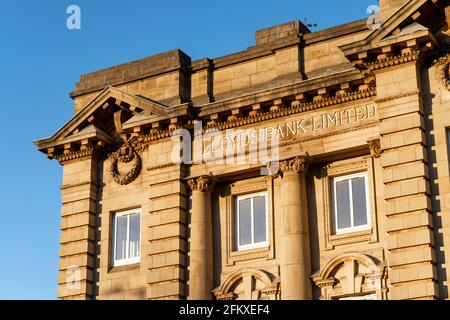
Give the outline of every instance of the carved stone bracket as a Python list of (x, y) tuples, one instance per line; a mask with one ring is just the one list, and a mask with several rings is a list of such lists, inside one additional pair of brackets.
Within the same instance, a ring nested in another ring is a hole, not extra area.
[(187, 183), (189, 187), (193, 190), (199, 191), (202, 192), (211, 192), (214, 186), (215, 182), (208, 176), (202, 176), (197, 178), (189, 179)]
[(337, 281), (332, 275), (330, 278), (321, 280), (317, 280), (316, 283), (316, 284), (319, 288), (324, 289), (331, 288), (331, 289), (336, 285)]
[(382, 153), (380, 142), (380, 140), (379, 138), (375, 138), (367, 141), (368, 144), (370, 149), (371, 156), (374, 158), (380, 158)]
[(292, 159), (280, 162), (279, 169), (282, 175), (286, 173), (291, 172), (299, 174), (306, 174), (309, 166), (309, 160), (307, 156), (298, 156)]

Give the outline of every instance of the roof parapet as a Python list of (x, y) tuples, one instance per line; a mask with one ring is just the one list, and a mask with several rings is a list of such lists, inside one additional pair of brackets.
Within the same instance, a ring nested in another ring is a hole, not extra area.
[(256, 39), (256, 46), (266, 45), (271, 43), (276, 42), (282, 39), (293, 37), (296, 37), (301, 34), (306, 34), (311, 32), (303, 23), (298, 20), (294, 20), (294, 21), (266, 28), (256, 31), (255, 35)]

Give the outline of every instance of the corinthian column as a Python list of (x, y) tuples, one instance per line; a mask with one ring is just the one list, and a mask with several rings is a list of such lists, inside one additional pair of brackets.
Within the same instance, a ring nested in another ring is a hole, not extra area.
[(189, 268), (189, 291), (188, 300), (208, 300), (212, 299), (211, 291), (213, 288), (213, 249), (212, 223), (211, 200), (211, 193), (213, 186), (213, 182), (207, 176), (189, 180), (188, 184), (192, 191), (191, 227), (190, 238), (190, 250), (189, 255), (190, 259)]
[(281, 232), (280, 239), (281, 251), (280, 256), (281, 278), (281, 296), (283, 300), (307, 300), (312, 299), (312, 290), (310, 278), (311, 267), (310, 264), (310, 254), (307, 201), (307, 194), (305, 176), (308, 166), (308, 162), (305, 156), (301, 156), (280, 163), (280, 168), (282, 180), (281, 185), (281, 204), (282, 208), (281, 217)]

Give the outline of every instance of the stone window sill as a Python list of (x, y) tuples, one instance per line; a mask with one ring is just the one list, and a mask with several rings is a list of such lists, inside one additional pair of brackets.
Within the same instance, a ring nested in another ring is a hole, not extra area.
[(114, 266), (109, 269), (108, 273), (113, 273), (129, 271), (138, 271), (140, 268), (140, 263), (133, 263), (133, 264), (118, 266), (114, 267)]
[(342, 244), (361, 241), (366, 241), (370, 239), (372, 237), (373, 233), (373, 228), (359, 231), (330, 235), (329, 240), (330, 243), (334, 244), (339, 243), (337, 244)]
[(266, 246), (266, 247), (257, 248), (253, 249), (238, 251), (234, 251), (230, 252), (230, 260), (233, 262), (249, 260), (269, 257), (270, 251), (270, 246)]

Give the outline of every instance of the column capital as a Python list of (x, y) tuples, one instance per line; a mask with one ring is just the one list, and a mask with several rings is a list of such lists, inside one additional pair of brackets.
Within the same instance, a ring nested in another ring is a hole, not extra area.
[(193, 191), (208, 192), (212, 191), (213, 188), (215, 183), (210, 176), (201, 176), (201, 177), (189, 179), (187, 183), (188, 185)]
[(372, 138), (367, 141), (368, 144), (370, 149), (370, 153), (373, 158), (380, 158), (382, 153), (381, 147), (380, 140), (379, 138)]
[(309, 159), (307, 155), (301, 155), (303, 156), (298, 156), (294, 158), (280, 162), (279, 168), (281, 173), (283, 174), (291, 172), (299, 174), (306, 174), (310, 163)]

